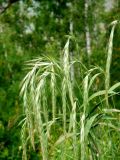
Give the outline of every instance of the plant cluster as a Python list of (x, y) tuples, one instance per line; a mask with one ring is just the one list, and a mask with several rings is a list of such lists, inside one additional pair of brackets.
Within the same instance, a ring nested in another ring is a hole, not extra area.
[[(89, 68), (85, 67), (78, 59), (71, 60), (70, 55), (70, 45), (71, 37), (69, 36), (62, 53), (60, 61), (47, 57), (40, 57), (27, 62), (27, 68), (29, 71), (22, 81), (21, 88), (21, 95), (23, 99), (24, 113), (25, 115), (23, 120), (21, 121), (22, 125), (21, 137), (23, 149), (23, 159), (27, 160), (31, 148), (39, 153), (39, 159), (47, 160), (48, 158), (52, 160), (55, 159), (65, 159), (63, 160), (71, 159), (75, 160), (79, 159), (83, 160), (90, 159), (99, 159), (101, 160), (119, 157), (119, 143), (118, 145), (120, 127), (119, 129), (119, 116), (120, 110), (115, 108), (115, 104), (113, 100), (115, 95), (120, 93), (116, 89), (120, 86), (120, 82), (110, 86), (110, 69), (112, 57), (113, 40), (114, 30), (117, 23), (115, 20), (112, 24), (112, 29), (110, 34), (107, 57), (105, 70), (96, 66)], [(102, 82), (103, 86), (99, 86)]]

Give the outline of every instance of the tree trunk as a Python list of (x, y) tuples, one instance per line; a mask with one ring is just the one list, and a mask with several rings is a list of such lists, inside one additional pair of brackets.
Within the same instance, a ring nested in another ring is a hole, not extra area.
[(91, 40), (89, 27), (88, 20), (88, 5), (89, 7), (88, 2), (90, 0), (86, 0), (84, 1), (84, 5), (85, 9), (84, 7), (84, 12), (85, 16), (84, 14), (85, 18), (85, 31), (86, 45), (86, 51), (89, 58), (91, 55)]

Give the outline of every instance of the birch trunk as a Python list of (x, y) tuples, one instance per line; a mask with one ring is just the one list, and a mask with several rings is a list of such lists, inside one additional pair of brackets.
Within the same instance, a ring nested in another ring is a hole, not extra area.
[(86, 51), (89, 58), (91, 55), (91, 40), (89, 27), (88, 20), (88, 8), (89, 4), (88, 6), (88, 0), (85, 0), (84, 2), (85, 4), (84, 5), (85, 9), (84, 7), (84, 12), (85, 16), (84, 14), (85, 18), (85, 30), (86, 44)]

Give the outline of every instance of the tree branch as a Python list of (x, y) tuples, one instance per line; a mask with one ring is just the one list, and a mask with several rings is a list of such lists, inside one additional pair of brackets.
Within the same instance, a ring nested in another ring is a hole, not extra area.
[(9, 0), (7, 6), (6, 7), (0, 6), (0, 14), (4, 13), (7, 9), (11, 7), (12, 4), (17, 2), (21, 0)]

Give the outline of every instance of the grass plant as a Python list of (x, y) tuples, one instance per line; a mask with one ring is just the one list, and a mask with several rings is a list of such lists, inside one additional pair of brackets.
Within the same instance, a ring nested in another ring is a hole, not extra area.
[[(120, 122), (118, 117), (120, 112), (119, 110), (112, 107), (109, 101), (110, 98), (119, 93), (114, 90), (119, 87), (120, 83), (117, 83), (110, 87), (110, 67), (112, 56), (112, 45), (114, 30), (116, 22), (112, 27), (110, 38), (106, 64), (106, 69), (102, 69), (99, 67), (95, 67), (85, 70), (81, 61), (77, 60), (70, 60), (70, 36), (66, 43), (62, 53), (62, 57), (63, 57), (61, 61), (55, 60), (49, 57), (41, 57), (27, 62), (27, 68), (29, 71), (23, 80), (21, 84), (21, 96), (23, 99), (24, 112), (25, 116), (23, 123), (21, 134), (22, 143), (23, 147), (23, 160), (27, 160), (27, 152), (31, 146), (35, 151), (37, 146), (39, 149), (40, 159), (47, 160), (69, 160), (90, 160), (95, 160), (93, 159), (104, 160), (115, 159), (115, 154), (119, 154), (119, 149), (118, 151), (116, 144), (114, 147), (112, 146), (113, 142), (117, 142), (119, 138), (118, 132), (120, 131), (119, 124)], [(74, 76), (74, 83), (72, 82), (71, 77), (71, 67), (74, 67), (75, 75), (79, 74), (75, 64), (80, 63), (81, 70), (85, 71), (82, 82), (78, 76)], [(97, 78), (105, 82), (105, 89), (95, 88)]]

